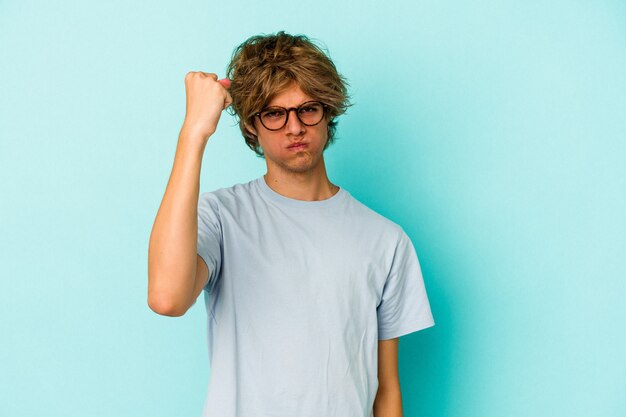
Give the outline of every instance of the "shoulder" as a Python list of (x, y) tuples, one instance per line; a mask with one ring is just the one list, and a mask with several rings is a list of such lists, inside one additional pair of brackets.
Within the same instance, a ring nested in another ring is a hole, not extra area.
[(200, 193), (199, 200), (199, 204), (209, 204), (217, 206), (228, 206), (234, 204), (239, 200), (249, 198), (253, 194), (254, 180), (244, 183), (238, 183), (228, 187), (223, 187), (210, 191)]
[(393, 241), (399, 241), (406, 234), (401, 226), (397, 223), (379, 213), (366, 205), (348, 193), (348, 202), (352, 216), (355, 216), (361, 224), (366, 224), (368, 229), (379, 235)]

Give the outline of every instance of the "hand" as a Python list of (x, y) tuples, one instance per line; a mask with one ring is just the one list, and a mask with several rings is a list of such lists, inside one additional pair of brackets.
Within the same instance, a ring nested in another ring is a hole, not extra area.
[(185, 77), (186, 99), (186, 114), (182, 129), (189, 134), (201, 137), (205, 142), (215, 131), (222, 111), (228, 107), (232, 102), (232, 98), (227, 90), (230, 86), (230, 80), (226, 79), (218, 80), (217, 75), (212, 73), (196, 72), (188, 72)]

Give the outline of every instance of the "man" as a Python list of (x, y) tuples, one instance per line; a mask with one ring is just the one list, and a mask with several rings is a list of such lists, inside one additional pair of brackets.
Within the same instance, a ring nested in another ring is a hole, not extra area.
[[(346, 84), (327, 55), (306, 37), (281, 33), (252, 37), (236, 49), (224, 80), (203, 72), (191, 72), (186, 75), (187, 113), (179, 136), (173, 170), (150, 237), (148, 304), (157, 313), (172, 316), (183, 315), (204, 289), (211, 374), (203, 417), (402, 417), (402, 408), (398, 369), (398, 337), (434, 325), (415, 249), (403, 228), (361, 204), (346, 190), (328, 180), (323, 153), (333, 139), (338, 116), (348, 107)], [(220, 115), (231, 103), (247, 145), (266, 160), (267, 174), (251, 181), (199, 195), (199, 179), (202, 156), (209, 137), (214, 134)]]

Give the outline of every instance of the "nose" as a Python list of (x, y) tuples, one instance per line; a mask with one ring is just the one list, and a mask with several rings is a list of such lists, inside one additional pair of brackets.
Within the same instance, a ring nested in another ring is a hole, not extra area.
[[(300, 135), (304, 132), (306, 126), (303, 124), (301, 122), (297, 116), (297, 109), (290, 109), (288, 115), (286, 126), (285, 125), (286, 132), (295, 136)], [(293, 110), (293, 116), (291, 113)]]

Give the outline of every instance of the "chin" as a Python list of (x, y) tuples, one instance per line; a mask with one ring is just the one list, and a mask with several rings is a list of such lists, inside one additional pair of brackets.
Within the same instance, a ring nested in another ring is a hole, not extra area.
[(294, 161), (286, 162), (288, 161), (283, 161), (277, 165), (284, 170), (295, 173), (304, 173), (313, 170), (318, 164), (319, 160), (315, 161), (308, 160), (306, 161)]
[(313, 165), (309, 164), (285, 164), (287, 165), (283, 165), (283, 168), (291, 172), (298, 173), (304, 173), (312, 170), (313, 169)]

